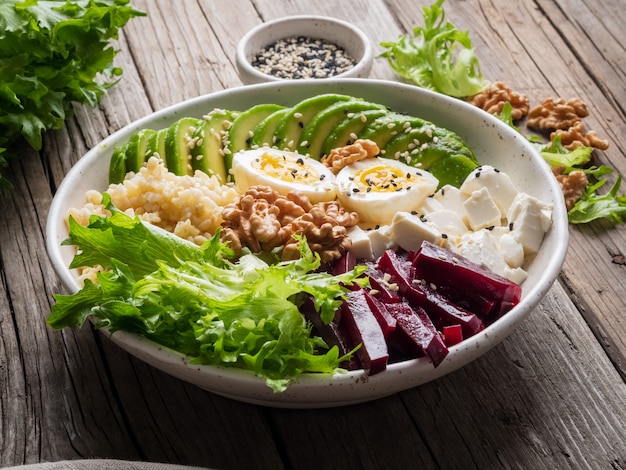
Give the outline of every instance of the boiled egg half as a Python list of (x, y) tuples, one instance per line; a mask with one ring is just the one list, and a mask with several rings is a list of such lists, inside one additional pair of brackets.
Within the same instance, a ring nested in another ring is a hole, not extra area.
[(336, 176), (338, 199), (346, 210), (357, 212), (361, 222), (376, 225), (389, 224), (397, 212), (407, 212), (418, 211), (425, 199), (436, 191), (439, 183), (437, 178), (428, 172), (388, 158), (376, 157), (355, 162), (343, 168)]
[(284, 195), (291, 191), (296, 190), (307, 196), (312, 203), (324, 202), (336, 199), (336, 188), (335, 175), (322, 163), (309, 157), (293, 152), (269, 148), (259, 148), (251, 150), (240, 151), (233, 156), (232, 171), (237, 189), (242, 193), (250, 187), (257, 185), (269, 186), (277, 192)]

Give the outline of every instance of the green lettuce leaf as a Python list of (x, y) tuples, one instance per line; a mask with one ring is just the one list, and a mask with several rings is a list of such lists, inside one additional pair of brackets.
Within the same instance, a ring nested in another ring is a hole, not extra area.
[(467, 31), (460, 31), (451, 23), (445, 20), (445, 13), (442, 6), (445, 0), (438, 0), (429, 7), (423, 7), (424, 27), (414, 27), (412, 38), (408, 35), (401, 35), (396, 42), (383, 42), (379, 44), (386, 49), (380, 56), (387, 58), (390, 65), (396, 73), (421, 87), (459, 98), (475, 95), (487, 86), (488, 82), (483, 79), (478, 60)]
[(361, 277), (364, 266), (338, 276), (316, 271), (320, 265), (319, 255), (312, 252), (304, 239), (299, 241), (300, 258), (293, 261), (269, 262), (249, 252), (234, 262), (231, 251), (219, 239), (219, 233), (199, 247), (116, 210), (106, 198), (112, 217), (93, 216), (88, 227), (82, 227), (74, 221), (70, 226), (70, 234), (65, 243), (77, 246), (78, 252), (71, 266), (100, 264), (108, 269), (98, 274), (97, 283), (87, 281), (81, 290), (71, 295), (55, 295), (56, 302), (47, 321), (52, 328), (81, 327), (90, 316), (95, 319), (96, 327), (107, 327), (113, 332), (120, 330), (142, 335), (160, 344), (190, 356), (193, 363), (233, 366), (253, 370), (275, 391), (280, 391), (304, 372), (334, 373), (344, 359), (335, 347), (329, 349), (322, 339), (311, 334), (311, 329), (298, 307), (304, 296), (310, 296), (324, 321), (329, 322), (334, 316), (350, 286), (368, 282)]
[[(36, 151), (42, 148), (42, 132), (60, 129), (63, 123), (72, 113), (71, 102), (95, 106), (107, 89), (116, 84), (122, 71), (113, 65), (113, 60), (117, 52), (110, 42), (118, 37), (118, 32), (131, 18), (145, 14), (129, 5), (129, 0), (91, 0), (67, 1), (41, 0), (3, 0), (0, 4), (0, 152), (5, 148), (5, 154), (0, 160), (0, 169), (6, 166), (6, 157), (17, 155), (11, 148), (23, 137)], [(0, 176), (0, 184), (8, 185), (7, 181)]]
[(618, 191), (620, 187), (622, 178), (619, 174), (614, 184), (608, 192), (604, 194), (598, 194), (596, 190), (605, 184), (608, 180), (602, 179), (596, 183), (588, 185), (583, 196), (576, 203), (568, 213), (568, 219), (570, 223), (575, 224), (589, 223), (594, 220), (604, 218), (617, 225), (623, 223), (626, 216), (626, 195), (619, 195)]

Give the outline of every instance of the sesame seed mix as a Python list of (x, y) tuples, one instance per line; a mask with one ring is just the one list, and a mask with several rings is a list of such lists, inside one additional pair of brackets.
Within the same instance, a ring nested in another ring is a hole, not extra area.
[(326, 78), (343, 73), (352, 68), (355, 64), (354, 60), (341, 48), (335, 44), (316, 39), (300, 36), (296, 36), (279, 40), (264, 48), (251, 59), (251, 64), (263, 73), (285, 79)]

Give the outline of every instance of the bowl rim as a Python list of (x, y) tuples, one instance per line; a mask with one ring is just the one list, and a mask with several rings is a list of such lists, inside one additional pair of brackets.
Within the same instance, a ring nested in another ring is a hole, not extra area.
[(363, 53), (361, 57), (356, 57), (354, 66), (350, 69), (346, 71), (328, 78), (323, 78), (323, 80), (353, 77), (361, 73), (368, 73), (372, 65), (374, 53), (372, 44), (366, 33), (355, 25), (345, 20), (333, 17), (320, 15), (292, 15), (266, 21), (257, 25), (246, 33), (238, 43), (236, 50), (236, 63), (240, 76), (245, 75), (253, 77), (256, 82), (270, 81), (271, 82), (283, 82), (288, 80), (268, 74), (262, 72), (251, 64), (249, 60), (249, 52), (247, 49), (250, 42), (258, 35), (277, 25), (304, 22), (310, 22), (321, 21), (340, 26), (350, 33), (358, 39), (363, 48)]
[[(183, 355), (133, 334), (118, 332), (110, 336), (113, 341), (136, 356), (171, 375), (193, 383), (214, 393), (251, 403), (269, 406), (292, 408), (313, 408), (339, 406), (367, 401), (401, 391), (396, 389), (388, 390), (381, 383), (385, 374), (366, 377), (363, 371), (351, 371), (345, 374), (320, 377), (320, 374), (304, 374), (281, 395), (278, 400), (264, 394), (266, 385), (250, 371), (209, 365), (190, 365)], [(277, 92), (313, 86), (327, 90), (337, 88), (348, 90), (355, 87), (390, 87), (400, 92), (414, 93), (441, 103), (471, 109), (489, 126), (496, 128), (513, 140), (517, 140), (532, 161), (539, 160), (548, 167), (532, 144), (519, 133), (492, 115), (463, 101), (410, 85), (397, 82), (375, 79), (337, 79), (331, 80), (299, 80), (263, 83), (231, 88), (200, 96), (175, 104), (150, 114), (125, 126), (104, 139), (85, 154), (69, 171), (59, 186), (51, 204), (46, 225), (46, 243), (48, 255), (59, 278), (68, 290), (75, 292), (78, 285), (74, 276), (64, 261), (59, 243), (58, 224), (62, 216), (63, 202), (61, 198), (103, 153), (111, 152), (115, 142), (128, 137), (136, 130), (155, 122), (182, 116), (181, 109), (194, 107), (209, 101), (228, 100), (231, 95), (250, 94), (261, 96), (265, 90)], [(418, 379), (412, 373), (428, 378), (403, 389), (412, 388), (440, 377), (468, 364), (505, 339), (542, 299), (556, 280), (565, 259), (569, 238), (567, 215), (563, 200), (557, 199), (553, 210), (552, 236), (556, 239), (546, 267), (537, 277), (537, 283), (524, 293), (521, 302), (512, 310), (479, 333), (450, 348), (450, 354), (438, 368), (434, 369), (427, 359), (421, 358), (390, 364), (388, 370), (405, 381)], [(369, 380), (371, 385), (381, 387), (378, 395), (369, 395), (355, 387), (353, 398), (330, 401), (303, 401), (299, 393), (326, 381), (336, 389)], [(233, 391), (211, 389), (213, 381), (226, 377), (255, 391), (240, 396)], [(556, 179), (547, 179), (550, 193), (561, 194)], [(188, 378), (193, 374), (200, 375), (204, 372), (208, 376), (194, 382)], [(421, 371), (420, 366), (430, 366), (427, 371)]]

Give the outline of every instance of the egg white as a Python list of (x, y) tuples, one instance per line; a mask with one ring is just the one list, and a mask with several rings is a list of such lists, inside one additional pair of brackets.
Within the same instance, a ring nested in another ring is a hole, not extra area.
[(291, 191), (296, 190), (307, 196), (312, 203), (330, 201), (336, 199), (336, 187), (335, 176), (330, 169), (317, 160), (293, 152), (269, 148), (257, 148), (259, 149), (240, 151), (233, 156), (232, 172), (237, 189), (242, 193), (252, 186), (259, 185), (269, 186), (279, 193), (285, 195)]
[(379, 225), (387, 224), (391, 222), (395, 213), (401, 211), (407, 212), (418, 211), (426, 198), (435, 192), (438, 186), (438, 179), (429, 172), (413, 167), (392, 159), (377, 157), (355, 162), (343, 168), (336, 176), (337, 188), (337, 197), (344, 208), (350, 211), (357, 212), (361, 222)]

